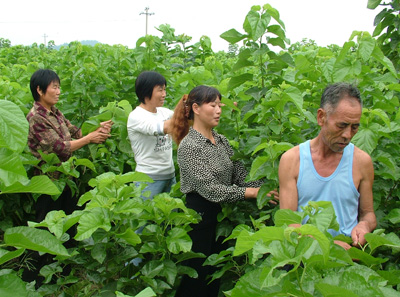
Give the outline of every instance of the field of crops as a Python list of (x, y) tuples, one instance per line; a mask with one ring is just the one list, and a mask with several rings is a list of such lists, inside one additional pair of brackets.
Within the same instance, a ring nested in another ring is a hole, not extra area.
[[(138, 103), (133, 86), (136, 78), (142, 70), (155, 70), (164, 75), (168, 82), (166, 106), (173, 109), (179, 99), (197, 85), (204, 84), (216, 87), (221, 93), (225, 104), (217, 131), (228, 138), (235, 151), (234, 157), (243, 161), (249, 171), (248, 180), (266, 179), (256, 202), (225, 205), (219, 216), (218, 235), (228, 237), (227, 249), (218, 255), (213, 255), (205, 262), (219, 268), (212, 278), (221, 278), (223, 297), (272, 296), (400, 296), (400, 225), (399, 153), (400, 149), (399, 74), (400, 65), (399, 2), (393, 0), (381, 8), (379, 0), (368, 0), (369, 7), (377, 10), (374, 33), (355, 31), (346, 44), (321, 47), (309, 40), (290, 45), (285, 35), (285, 27), (276, 10), (267, 4), (263, 7), (255, 6), (245, 15), (243, 28), (233, 28), (220, 36), (231, 43), (230, 52), (212, 52), (210, 39), (204, 35), (196, 44), (188, 46), (190, 37), (183, 35), (175, 36), (174, 29), (166, 25), (159, 26), (162, 37), (146, 36), (138, 40), (135, 48), (99, 44), (87, 46), (74, 42), (57, 50), (42, 45), (14, 46), (0, 37), (0, 296), (28, 296), (173, 296), (183, 274), (195, 275), (194, 271), (184, 265), (184, 260), (198, 255), (191, 252), (190, 225), (200, 219), (194, 211), (186, 208), (178, 183), (169, 194), (161, 194), (153, 200), (143, 201), (133, 182), (148, 180), (147, 176), (134, 172), (135, 164), (127, 135), (126, 123), (128, 115)], [(374, 206), (378, 222), (376, 230), (367, 236), (368, 244), (361, 249), (353, 248), (347, 251), (335, 245), (326, 231), (336, 221), (331, 206), (325, 203), (311, 204), (306, 211), (313, 220), (296, 231), (287, 225), (300, 220), (297, 213), (271, 206), (264, 194), (278, 186), (278, 168), (280, 155), (290, 148), (317, 135), (316, 113), (322, 91), (328, 84), (340, 81), (352, 82), (359, 87), (364, 103), (360, 129), (351, 142), (371, 155), (374, 163)], [(30, 76), (40, 67), (55, 70), (61, 79), (61, 96), (57, 106), (72, 123), (81, 128), (84, 134), (94, 130), (101, 121), (113, 119), (112, 136), (103, 145), (92, 144), (75, 152), (73, 157), (61, 164), (54, 155), (44, 156), (45, 162), (40, 168), (49, 175), (34, 176), (33, 172), (38, 163), (27, 147), (28, 124), (25, 118), (33, 103), (29, 87)], [(42, 223), (34, 223), (34, 202), (42, 194), (58, 196), (67, 183), (78, 194), (81, 209), (68, 216), (61, 211), (51, 212)], [(23, 280), (24, 271), (34, 270), (33, 250), (53, 260), (39, 271), (44, 280), (40, 285)], [(76, 246), (69, 248), (64, 247), (70, 228), (76, 228)], [(138, 266), (128, 263), (132, 258), (144, 258)], [(62, 174), (56, 181), (48, 177), (56, 170)], [(135, 229), (145, 226), (142, 234), (136, 234)]]

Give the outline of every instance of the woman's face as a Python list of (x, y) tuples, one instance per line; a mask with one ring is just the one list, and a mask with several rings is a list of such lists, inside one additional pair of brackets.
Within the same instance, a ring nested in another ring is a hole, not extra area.
[(156, 107), (161, 107), (164, 105), (166, 94), (166, 87), (165, 85), (159, 86), (160, 85), (153, 87), (152, 97), (151, 97), (149, 102)]
[(60, 84), (56, 81), (54, 81), (50, 83), (50, 84), (47, 88), (45, 93), (42, 92), (38, 86), (38, 92), (40, 96), (39, 101), (39, 102), (44, 107), (50, 111), (51, 107), (57, 103), (59, 99), (60, 93)]
[(215, 101), (207, 103), (203, 103), (202, 105), (193, 104), (196, 105), (193, 110), (195, 114), (195, 120), (202, 122), (202, 124), (209, 128), (212, 128), (218, 125), (220, 119), (222, 102), (221, 104), (220, 98), (217, 98)]

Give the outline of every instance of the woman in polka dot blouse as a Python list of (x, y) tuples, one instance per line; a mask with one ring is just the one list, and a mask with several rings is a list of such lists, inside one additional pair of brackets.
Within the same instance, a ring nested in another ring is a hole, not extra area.
[[(178, 145), (177, 159), (180, 170), (181, 191), (186, 194), (186, 201), (187, 207), (194, 209), (202, 216), (202, 221), (198, 224), (192, 226), (193, 230), (189, 234), (193, 242), (192, 251), (203, 253), (208, 256), (221, 250), (221, 244), (215, 241), (216, 235), (217, 216), (221, 209), (220, 203), (231, 202), (248, 199), (256, 199), (262, 181), (244, 182), (248, 172), (240, 161), (232, 161), (233, 150), (224, 136), (217, 133), (212, 129), (219, 124), (221, 112), (221, 94), (216, 88), (201, 85), (194, 88), (189, 94), (184, 96), (176, 106), (172, 120), (172, 137)], [(202, 266), (204, 259), (193, 259), (187, 264), (198, 271), (198, 278), (191, 278), (185, 275), (175, 297), (184, 296), (193, 296), (209, 297), (218, 295), (219, 284), (216, 280), (207, 286), (206, 276), (213, 273), (210, 266)], [(274, 191), (269, 194), (278, 194)]]

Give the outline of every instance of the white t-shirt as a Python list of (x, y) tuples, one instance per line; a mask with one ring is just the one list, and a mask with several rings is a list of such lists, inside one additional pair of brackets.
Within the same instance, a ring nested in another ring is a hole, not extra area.
[(129, 114), (127, 125), (128, 134), (136, 163), (136, 171), (144, 173), (148, 175), (154, 180), (166, 180), (174, 177), (175, 173), (174, 165), (172, 155), (172, 139), (170, 135), (165, 135), (163, 130), (164, 128), (164, 121), (172, 117), (173, 111), (163, 107), (157, 107), (157, 112), (153, 113), (146, 110), (139, 106), (138, 106)]

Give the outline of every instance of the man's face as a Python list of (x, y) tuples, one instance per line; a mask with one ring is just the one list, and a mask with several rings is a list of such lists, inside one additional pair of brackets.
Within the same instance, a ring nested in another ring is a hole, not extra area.
[(348, 145), (353, 137), (357, 132), (360, 124), (360, 120), (362, 113), (362, 108), (359, 102), (357, 102), (355, 98), (348, 97), (344, 97), (339, 103), (335, 110), (334, 110), (329, 114), (323, 109), (318, 110), (318, 123), (321, 127), (321, 133), (324, 144), (330, 148), (333, 152), (343, 152), (344, 148)]

